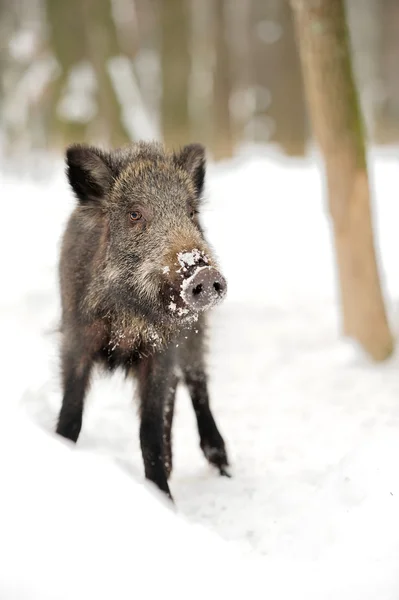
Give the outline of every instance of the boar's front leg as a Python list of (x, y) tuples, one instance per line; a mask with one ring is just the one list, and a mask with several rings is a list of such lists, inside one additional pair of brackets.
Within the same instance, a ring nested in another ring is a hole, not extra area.
[(183, 342), (179, 356), (179, 362), (185, 382), (188, 388), (192, 403), (196, 416), (200, 440), (200, 446), (209, 463), (215, 466), (223, 476), (231, 477), (228, 471), (229, 464), (224, 441), (219, 431), (211, 410), (208, 390), (208, 386), (205, 365), (204, 333), (205, 323), (201, 318), (195, 327), (183, 335)]
[(84, 400), (88, 386), (93, 362), (91, 357), (80, 353), (77, 345), (72, 349), (64, 347), (62, 354), (62, 366), (63, 396), (62, 405), (56, 430), (58, 434), (74, 442), (78, 439), (81, 430), (83, 414)]
[(163, 457), (167, 478), (169, 479), (172, 471), (173, 465), (172, 438), (172, 430), (175, 402), (176, 392), (178, 381), (177, 375), (173, 373), (167, 390), (164, 407), (164, 423), (163, 446)]
[[(168, 458), (165, 454), (165, 407), (168, 400), (174, 401), (174, 393), (170, 394), (170, 388), (176, 385), (175, 378), (173, 371), (174, 365), (174, 352), (171, 348), (162, 353), (157, 353), (140, 361), (138, 377), (141, 409), (140, 439), (146, 478), (155, 483), (171, 500), (172, 498), (167, 481), (169, 473), (165, 464)], [(173, 411), (170, 415), (170, 425), (173, 417)]]

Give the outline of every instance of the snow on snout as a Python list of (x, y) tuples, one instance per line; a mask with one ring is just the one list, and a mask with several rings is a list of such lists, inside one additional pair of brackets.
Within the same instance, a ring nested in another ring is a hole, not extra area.
[(205, 263), (209, 263), (208, 257), (203, 253), (197, 249), (192, 249), (194, 250), (183, 252), (179, 252), (177, 255), (178, 262), (180, 267), (176, 272), (185, 272), (188, 268), (193, 266), (201, 260)]

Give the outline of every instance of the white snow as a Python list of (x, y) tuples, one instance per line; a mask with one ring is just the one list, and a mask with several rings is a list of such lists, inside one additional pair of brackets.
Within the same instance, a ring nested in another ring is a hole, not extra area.
[[(179, 388), (174, 431), (174, 471), (170, 484), (179, 512), (191, 522), (181, 521), (164, 509), (142, 483), (143, 471), (138, 435), (138, 420), (129, 383), (119, 373), (111, 379), (95, 379), (89, 395), (81, 439), (74, 451), (7, 410), (17, 406), (44, 429), (53, 430), (60, 404), (56, 327), (58, 312), (56, 265), (59, 235), (72, 204), (61, 167), (50, 184), (0, 178), (2, 285), (0, 300), (3, 409), (0, 422), (0, 599), (129, 598), (144, 596), (145, 585), (165, 584), (173, 599), (199, 596), (210, 598), (240, 596), (240, 584), (249, 586), (244, 593), (250, 598), (287, 599), (396, 600), (399, 594), (399, 354), (382, 365), (372, 365), (356, 346), (340, 337), (331, 238), (319, 172), (315, 163), (275, 160), (260, 154), (250, 154), (210, 169), (204, 223), (228, 284), (227, 300), (214, 311), (210, 336), (210, 389), (214, 412), (230, 451), (233, 479), (219, 478), (207, 465), (199, 450), (194, 415), (185, 389)], [(380, 261), (393, 331), (398, 334), (399, 264), (399, 166), (397, 156), (380, 152), (372, 155), (372, 178)], [(106, 458), (121, 465), (128, 475), (103, 462)], [(229, 555), (248, 551), (250, 560)], [(202, 524), (213, 532), (200, 531), (193, 524)], [(157, 543), (150, 546), (148, 527)], [(235, 545), (221, 543), (212, 533)]]
[(180, 273), (181, 271), (186, 272), (187, 268), (196, 264), (200, 259), (206, 263), (210, 262), (209, 261), (208, 257), (202, 252), (197, 249), (193, 249), (190, 251), (179, 252), (177, 255), (178, 263), (180, 264), (180, 268), (175, 272)]
[(184, 267), (189, 266), (191, 266), (195, 264), (195, 262), (200, 255), (197, 249), (189, 252), (182, 252), (178, 254), (178, 260), (180, 265)]
[[(135, 482), (113, 465), (91, 453), (73, 452), (67, 443), (59, 441), (41, 431), (23, 415), (2, 411), (0, 450), (0, 471), (2, 480), (0, 559), (2, 567), (0, 577), (0, 596), (2, 600), (86, 600), (93, 597), (97, 600), (169, 597), (186, 598), (190, 582), (196, 580), (195, 588), (189, 594), (190, 598), (205, 598), (210, 585), (218, 598), (227, 590), (246, 592), (248, 576), (257, 576), (254, 568), (240, 552), (201, 527), (191, 525), (171, 511), (159, 493)], [(206, 578), (197, 577), (199, 569), (206, 571)], [(226, 581), (226, 569), (235, 568)], [(254, 586), (255, 597), (260, 597)]]

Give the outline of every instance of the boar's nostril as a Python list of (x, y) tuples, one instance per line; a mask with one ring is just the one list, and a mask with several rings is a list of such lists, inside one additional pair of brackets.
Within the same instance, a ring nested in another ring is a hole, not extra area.
[(219, 294), (223, 291), (222, 286), (220, 283), (221, 282), (215, 281), (217, 282), (214, 282), (213, 286), (216, 292)]
[(203, 290), (203, 286), (201, 283), (194, 287), (192, 291), (193, 295), (199, 295)]

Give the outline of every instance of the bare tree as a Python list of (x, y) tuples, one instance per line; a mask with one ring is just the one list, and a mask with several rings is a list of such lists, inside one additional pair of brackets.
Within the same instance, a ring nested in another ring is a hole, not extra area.
[(213, 75), (212, 68), (214, 59), (213, 36), (213, 9), (212, 0), (190, 0), (191, 24), (191, 40), (192, 74), (190, 90), (190, 115), (192, 138), (211, 148), (213, 125), (211, 117), (213, 102)]
[(344, 332), (358, 341), (370, 356), (377, 360), (383, 360), (393, 352), (393, 341), (386, 315), (374, 247), (363, 123), (350, 58), (348, 37), (343, 0), (291, 0), (296, 22), (299, 46), (304, 78), (314, 133), (323, 153), (326, 171), (330, 213), (332, 218), (341, 292)]
[(249, 137), (247, 132), (255, 111), (254, 92), (253, 86), (254, 78), (254, 60), (251, 30), (252, 20), (252, 0), (228, 0), (227, 4), (228, 20), (227, 18), (229, 53), (229, 60), (231, 64), (231, 82), (230, 115), (232, 126), (234, 143), (238, 144)]
[[(81, 6), (78, 0), (70, 0), (67, 4), (61, 0), (46, 0), (46, 10), (50, 36), (50, 45), (58, 63), (58, 73), (53, 82), (45, 100), (48, 106), (48, 119), (46, 124), (51, 141), (51, 145), (61, 145), (76, 141), (85, 140), (87, 123), (77, 120), (68, 120), (60, 114), (59, 107), (62, 96), (65, 91), (71, 70), (78, 64), (85, 59), (84, 29), (81, 11)], [(73, 31), (73, 42), (70, 36)]]
[(287, 155), (304, 155), (308, 136), (308, 125), (300, 63), (296, 46), (292, 14), (288, 0), (269, 0), (265, 2), (252, 2), (252, 41), (254, 81), (257, 100), (256, 112), (258, 121), (269, 125), (257, 129), (256, 136), (278, 144)]
[(189, 41), (189, 3), (185, 0), (160, 0), (161, 8), (161, 32), (162, 86), (162, 122), (163, 138), (166, 146), (175, 147), (184, 145), (187, 141), (189, 134), (189, 109), (188, 105), (189, 91), (190, 60)]
[[(118, 146), (130, 140), (123, 121), (121, 107), (110, 74), (110, 59), (120, 54), (114, 21), (112, 16), (110, 0), (68, 0), (46, 0), (46, 7), (50, 33), (50, 41), (59, 65), (59, 75), (54, 82), (51, 95), (51, 115), (50, 131), (54, 134), (55, 142), (63, 144), (73, 141), (90, 140)], [(95, 98), (97, 103), (95, 115), (83, 120), (69, 118), (65, 115), (60, 114), (59, 107), (73, 70), (86, 61), (90, 64), (95, 77), (97, 90)]]
[(213, 6), (214, 10), (213, 17), (214, 45), (215, 53), (214, 57), (213, 98), (213, 138), (212, 149), (214, 157), (217, 160), (229, 157), (233, 154), (233, 134), (230, 110), (230, 103), (232, 88), (232, 78), (228, 40), (227, 29), (227, 21), (226, 17), (227, 5), (226, 0), (217, 0)]
[(85, 25), (85, 35), (88, 57), (92, 65), (96, 78), (98, 90), (98, 111), (96, 127), (96, 133), (100, 132), (99, 140), (115, 147), (127, 143), (130, 137), (123, 121), (121, 105), (115, 90), (110, 71), (110, 60), (121, 54), (121, 50), (119, 46), (115, 24), (112, 13), (111, 0), (80, 0), (83, 8), (83, 17)]

